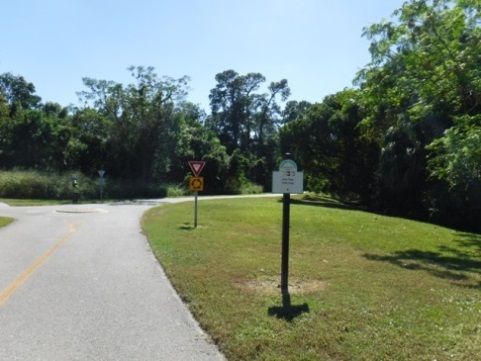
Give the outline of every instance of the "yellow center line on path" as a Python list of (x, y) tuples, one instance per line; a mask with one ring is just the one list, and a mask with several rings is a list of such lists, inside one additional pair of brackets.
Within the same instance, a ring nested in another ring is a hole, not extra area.
[(24, 282), (31, 277), (40, 266), (45, 263), (50, 256), (56, 251), (78, 230), (78, 226), (68, 223), (69, 231), (62, 238), (62, 239), (44, 254), (25, 270), (21, 275), (2, 291), (0, 293), (0, 306), (7, 301)]

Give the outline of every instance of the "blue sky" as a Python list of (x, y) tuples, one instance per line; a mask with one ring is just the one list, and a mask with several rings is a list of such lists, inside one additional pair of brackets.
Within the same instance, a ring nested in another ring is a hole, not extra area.
[(292, 93), (290, 100), (320, 102), (325, 96), (351, 86), (356, 72), (369, 62), (368, 41), (361, 37), (363, 27), (390, 17), (393, 11), (402, 6), (404, 0), (146, 0), (15, 0), (2, 3), (0, 27), (2, 46), (0, 53), (0, 73), (10, 72), (24, 77), (35, 85), (37, 93), (44, 102), (53, 101), (65, 106), (70, 104), (78, 105), (77, 92), (84, 90), (82, 77), (116, 81), (124, 84), (133, 83), (128, 66), (153, 66), (158, 74), (176, 78), (186, 75), (191, 77), (188, 100), (198, 104), (209, 113), (209, 92), (216, 84), (214, 75), (230, 68), (242, 75), (257, 71), (266, 77), (266, 83), (287, 79)]

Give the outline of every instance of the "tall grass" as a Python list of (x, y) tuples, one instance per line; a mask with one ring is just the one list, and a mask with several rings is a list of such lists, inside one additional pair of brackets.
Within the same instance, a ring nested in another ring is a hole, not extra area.
[[(0, 171), (0, 197), (5, 198), (32, 199), (67, 199), (72, 197), (73, 188), (72, 185), (72, 174), (64, 174), (50, 173), (38, 171), (30, 171), (18, 170), (16, 171)], [(79, 191), (88, 197), (93, 194), (94, 186), (91, 180), (80, 174), (78, 176)]]
[[(0, 171), (0, 198), (31, 199), (54, 199), (58, 200), (71, 199), (74, 195), (74, 191), (78, 191), (81, 199), (98, 199), (100, 195), (100, 191), (98, 178), (90, 178), (79, 172), (75, 172), (78, 188), (74, 189), (72, 182), (73, 173), (62, 173), (46, 172), (30, 170), (16, 170), (14, 171)], [(119, 180), (107, 178), (103, 193), (103, 198), (114, 198), (116, 199), (166, 197), (166, 188), (163, 184), (133, 180)]]

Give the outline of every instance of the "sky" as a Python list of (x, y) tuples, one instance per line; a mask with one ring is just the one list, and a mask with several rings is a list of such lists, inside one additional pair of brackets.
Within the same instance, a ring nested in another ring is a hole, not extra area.
[(231, 68), (242, 76), (252, 72), (261, 73), (266, 79), (266, 86), (271, 82), (287, 78), (291, 93), (289, 100), (322, 102), (323, 98), (351, 86), (356, 73), (370, 61), (369, 41), (362, 37), (363, 28), (384, 19), (390, 19), (393, 11), (401, 7), (406, 0), (155, 0), (17, 0), (3, 2), (1, 8), (0, 33), (2, 37), (0, 55), (0, 74), (9, 72), (21, 76), (35, 85), (37, 95), (45, 102), (56, 102), (63, 106), (80, 105), (76, 92), (86, 90), (81, 79), (86, 77), (102, 80), (110, 80), (127, 85), (135, 82), (127, 68), (131, 66), (153, 66), (158, 75), (178, 78), (190, 76), (188, 101), (198, 104), (209, 113), (209, 92), (216, 86), (215, 75)]

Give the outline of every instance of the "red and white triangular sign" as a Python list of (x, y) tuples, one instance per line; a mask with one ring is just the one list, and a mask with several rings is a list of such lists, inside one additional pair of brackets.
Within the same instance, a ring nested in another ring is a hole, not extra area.
[(188, 163), (191, 169), (195, 176), (196, 177), (198, 177), (205, 165), (205, 161), (189, 161)]

